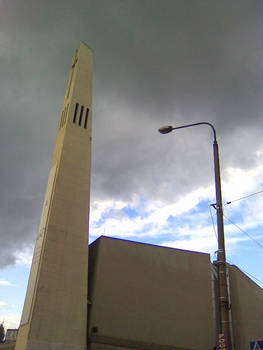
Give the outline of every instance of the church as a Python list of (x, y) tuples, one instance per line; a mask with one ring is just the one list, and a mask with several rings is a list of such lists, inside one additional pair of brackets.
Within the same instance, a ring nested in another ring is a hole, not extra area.
[[(220, 332), (219, 327), (217, 266), (211, 263), (209, 254), (126, 241), (102, 236), (88, 246), (91, 148), (93, 55), (91, 50), (85, 43), (81, 43), (73, 56), (63, 104), (58, 125), (58, 129), (36, 242), (25, 301), (19, 330), (15, 346), (15, 350), (154, 350), (198, 350), (229, 349), (219, 341), (216, 345), (217, 336)], [(234, 350), (261, 349), (261, 341), (263, 337), (263, 290), (235, 266), (228, 265), (229, 315), (232, 321), (231, 335)]]

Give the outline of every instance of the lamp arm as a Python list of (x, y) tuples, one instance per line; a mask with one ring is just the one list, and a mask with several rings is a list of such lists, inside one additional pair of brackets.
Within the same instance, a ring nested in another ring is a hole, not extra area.
[(211, 127), (213, 132), (214, 139), (214, 143), (217, 143), (216, 132), (215, 128), (211, 123), (207, 122), (199, 122), (197, 123), (189, 124), (177, 127), (173, 127), (172, 130), (174, 130), (184, 128), (200, 125), (207, 125)]

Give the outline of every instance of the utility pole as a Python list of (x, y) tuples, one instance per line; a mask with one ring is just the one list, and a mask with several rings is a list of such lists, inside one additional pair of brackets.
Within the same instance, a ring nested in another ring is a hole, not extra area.
[(218, 275), (218, 298), (219, 314), (220, 324), (217, 336), (217, 342), (218, 346), (217, 349), (224, 350), (232, 350), (230, 327), (230, 322), (229, 311), (230, 309), (227, 283), (226, 262), (224, 231), (223, 214), (222, 203), (221, 184), (218, 146), (215, 127), (210, 122), (201, 122), (195, 123), (177, 127), (169, 126), (164, 126), (158, 129), (161, 134), (167, 134), (174, 130), (201, 125), (207, 125), (211, 127), (213, 132), (214, 140), (213, 146), (214, 164), (216, 199), (216, 203), (214, 206), (216, 210), (217, 214), (218, 247), (217, 260), (216, 262)]

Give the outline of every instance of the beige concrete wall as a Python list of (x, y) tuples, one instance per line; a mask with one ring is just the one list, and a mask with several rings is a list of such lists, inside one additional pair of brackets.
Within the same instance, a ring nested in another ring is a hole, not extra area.
[(90, 279), (89, 299), (91, 303), (89, 317), (89, 339), (93, 341), (89, 347), (93, 350), (107, 350), (116, 349), (120, 346), (127, 349), (133, 348), (148, 349), (189, 349), (204, 350), (212, 349), (215, 344), (214, 334), (210, 263), (209, 255), (174, 249), (142, 244), (102, 237), (90, 246), (90, 258), (92, 262), (89, 273)]
[(263, 289), (256, 284), (247, 276), (243, 273), (234, 265), (229, 265), (230, 272), (231, 294), (233, 325), (235, 344), (235, 349), (249, 349), (249, 341), (263, 340)]
[[(72, 59), (72, 64), (61, 114), (55, 147), (52, 160), (51, 169), (33, 260), (21, 324), (15, 350), (84, 350), (86, 346), (87, 305), (88, 237), (89, 207), (90, 181), (91, 125), (91, 91), (92, 69), (92, 52), (85, 44), (81, 44)], [(89, 107), (89, 120), (86, 128), (77, 121), (73, 122), (76, 103), (84, 106), (85, 110)]]

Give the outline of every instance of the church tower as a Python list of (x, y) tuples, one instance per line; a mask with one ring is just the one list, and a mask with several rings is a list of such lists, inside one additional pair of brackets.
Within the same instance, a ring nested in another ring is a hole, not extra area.
[(53, 156), (33, 258), (21, 322), (15, 350), (86, 350), (87, 316), (88, 247), (91, 148), (91, 116), (92, 94), (92, 77), (93, 67), (91, 50), (86, 44), (81, 43), (73, 57), (60, 118)]

